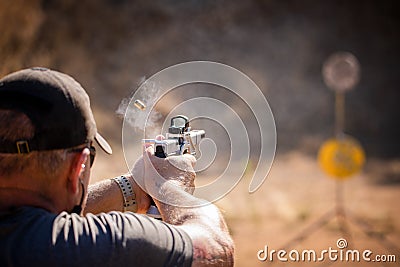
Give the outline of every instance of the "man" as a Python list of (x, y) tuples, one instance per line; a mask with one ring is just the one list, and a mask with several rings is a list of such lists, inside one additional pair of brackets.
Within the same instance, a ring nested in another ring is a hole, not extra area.
[[(194, 158), (186, 155), (160, 159), (153, 155), (152, 147), (148, 147), (132, 169), (131, 174), (100, 182), (89, 187), (90, 170), (95, 156), (94, 141), (107, 153), (113, 152), (107, 142), (98, 134), (87, 94), (78, 82), (67, 75), (44, 68), (31, 68), (13, 73), (0, 80), (0, 266), (233, 266), (233, 243), (221, 214), (215, 206), (192, 196), (195, 174), (193, 170)], [(145, 212), (149, 207), (149, 197), (136, 183), (132, 176), (150, 193), (163, 201), (154, 200), (164, 220), (159, 221), (147, 216), (119, 210)], [(182, 208), (167, 203), (173, 203), (193, 208)]]

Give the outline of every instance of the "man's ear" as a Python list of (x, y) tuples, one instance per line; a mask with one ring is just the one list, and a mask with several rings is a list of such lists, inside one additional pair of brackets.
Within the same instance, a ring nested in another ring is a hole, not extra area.
[(79, 187), (80, 185), (79, 180), (86, 167), (85, 165), (89, 156), (90, 152), (88, 148), (84, 148), (81, 153), (76, 153), (76, 154), (73, 159), (70, 168), (68, 179), (69, 185), (69, 189), (74, 193), (78, 192), (79, 191)]

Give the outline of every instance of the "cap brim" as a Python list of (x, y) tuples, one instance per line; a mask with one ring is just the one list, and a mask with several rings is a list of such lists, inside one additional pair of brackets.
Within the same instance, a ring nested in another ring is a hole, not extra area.
[(111, 147), (105, 139), (98, 133), (96, 133), (95, 139), (98, 144), (106, 153), (111, 155), (112, 153), (112, 149)]

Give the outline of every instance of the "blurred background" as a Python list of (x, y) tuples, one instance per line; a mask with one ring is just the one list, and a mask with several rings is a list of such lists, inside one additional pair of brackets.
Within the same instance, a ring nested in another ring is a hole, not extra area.
[[(360, 83), (346, 95), (345, 132), (359, 140), (368, 156), (362, 172), (343, 182), (345, 207), (349, 214), (354, 214), (363, 224), (348, 222), (352, 248), (369, 249), (382, 254), (397, 254), (400, 262), (400, 252), (394, 244), (400, 244), (400, 218), (398, 206), (400, 199), (400, 149), (399, 74), (400, 21), (398, 0), (371, 1), (317, 0), (290, 1), (268, 0), (234, 1), (189, 1), (67, 0), (0, 0), (0, 76), (25, 67), (44, 66), (70, 74), (88, 91), (99, 130), (111, 143), (115, 152), (110, 158), (99, 152), (93, 174), (93, 181), (109, 178), (127, 171), (121, 146), (122, 120), (116, 113), (121, 101), (135, 91), (142, 80), (171, 65), (192, 60), (209, 60), (227, 64), (245, 73), (260, 87), (269, 103), (275, 118), (278, 140), (275, 160), (267, 180), (257, 193), (247, 194), (248, 181), (246, 177), (231, 193), (217, 203), (224, 211), (236, 243), (236, 266), (261, 266), (267, 264), (257, 260), (257, 252), (266, 245), (277, 250), (335, 206), (335, 181), (321, 171), (316, 160), (318, 149), (325, 140), (334, 135), (334, 93), (324, 84), (321, 72), (322, 64), (332, 54), (338, 51), (349, 51), (358, 58), (361, 68)], [(326, 249), (334, 246), (341, 235), (338, 219), (334, 217), (327, 224), (311, 233), (297, 247), (305, 249)], [(372, 266), (395, 266), (395, 264), (371, 263)]]

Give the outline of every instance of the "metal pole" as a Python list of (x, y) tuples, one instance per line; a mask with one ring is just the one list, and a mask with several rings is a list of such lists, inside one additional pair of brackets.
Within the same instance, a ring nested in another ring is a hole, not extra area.
[(343, 92), (337, 90), (335, 93), (335, 135), (337, 138), (341, 136), (343, 134), (344, 128), (345, 103), (345, 99), (344, 94)]

